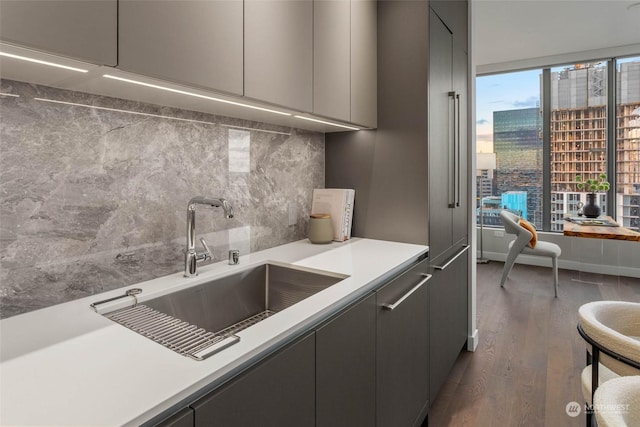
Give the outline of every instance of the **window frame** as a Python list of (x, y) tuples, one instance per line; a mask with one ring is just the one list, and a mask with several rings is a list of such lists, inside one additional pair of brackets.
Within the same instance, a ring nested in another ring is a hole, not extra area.
[(477, 74), (476, 78), (488, 76), (514, 73), (523, 71), (539, 69), (542, 71), (541, 105), (542, 111), (542, 155), (543, 159), (542, 170), (543, 181), (542, 196), (542, 231), (560, 233), (560, 231), (552, 231), (551, 222), (552, 193), (551, 188), (551, 69), (572, 64), (598, 62), (606, 62), (607, 76), (606, 137), (605, 141), (606, 165), (606, 174), (611, 185), (607, 195), (606, 209), (607, 215), (613, 218), (617, 218), (617, 142), (616, 138), (617, 130), (617, 114), (618, 98), (617, 81), (618, 61), (623, 59), (640, 57), (640, 53), (608, 57), (608, 58), (585, 59), (580, 61), (573, 60), (555, 65), (549, 65), (506, 70), (501, 72), (495, 71)]

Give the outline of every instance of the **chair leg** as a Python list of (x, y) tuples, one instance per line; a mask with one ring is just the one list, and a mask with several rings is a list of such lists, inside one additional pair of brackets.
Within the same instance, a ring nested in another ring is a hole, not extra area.
[(500, 286), (503, 287), (510, 272), (513, 266), (518, 255), (519, 254), (514, 254), (511, 250), (508, 254), (504, 267), (502, 275), (501, 280)]
[(552, 260), (554, 279), (554, 286), (555, 296), (557, 299), (558, 293), (558, 258), (553, 256)]

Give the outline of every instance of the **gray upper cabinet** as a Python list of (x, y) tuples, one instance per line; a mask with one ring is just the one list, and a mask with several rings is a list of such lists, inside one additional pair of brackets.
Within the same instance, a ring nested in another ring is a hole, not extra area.
[(377, 123), (377, 3), (372, 0), (314, 0), (314, 38), (313, 113), (369, 127), (375, 127)]
[(7, 42), (97, 64), (113, 66), (117, 64), (117, 0), (71, 0), (65, 1), (3, 0), (0, 4), (0, 39)]
[(288, 107), (303, 112), (312, 112), (313, 105), (313, 0), (246, 0), (244, 4), (245, 8), (244, 43), (244, 94), (248, 97)]
[(351, 7), (351, 122), (373, 128), (377, 127), (377, 2), (373, 0), (351, 0)]
[(350, 33), (351, 29), (350, 16), (351, 0), (314, 0), (314, 72), (313, 113), (346, 121), (351, 119), (350, 105), (351, 101), (351, 58)]
[(124, 70), (179, 83), (241, 95), (243, 94), (243, 0), (197, 1), (160, 1), (120, 0), (119, 13), (119, 68)]

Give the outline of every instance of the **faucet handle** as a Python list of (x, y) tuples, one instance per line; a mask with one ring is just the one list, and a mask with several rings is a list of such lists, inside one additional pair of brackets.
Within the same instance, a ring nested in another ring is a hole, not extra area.
[(203, 259), (202, 257), (202, 261), (210, 260), (214, 258), (213, 255), (213, 254), (209, 247), (204, 238), (200, 238), (200, 240), (205, 250), (203, 254), (202, 252)]

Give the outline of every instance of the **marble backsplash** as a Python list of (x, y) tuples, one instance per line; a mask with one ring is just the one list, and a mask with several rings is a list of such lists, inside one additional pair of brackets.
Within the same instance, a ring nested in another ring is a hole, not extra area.
[[(206, 238), (217, 259), (226, 259), (228, 248), (240, 249), (241, 254), (271, 247), (304, 238), (311, 202), (312, 188), (324, 187), (324, 135), (318, 133), (169, 108), (0, 79), (0, 317), (7, 317), (162, 276), (183, 270), (187, 201), (197, 195), (227, 198), (236, 212), (233, 219), (224, 219), (221, 208), (197, 207), (197, 236)], [(289, 212), (296, 216), (296, 225), (289, 225)]]

